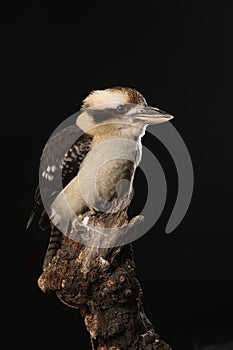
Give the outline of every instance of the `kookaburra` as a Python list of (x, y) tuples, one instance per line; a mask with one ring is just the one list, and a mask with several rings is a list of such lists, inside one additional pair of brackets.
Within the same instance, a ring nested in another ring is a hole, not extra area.
[[(148, 106), (144, 97), (137, 90), (126, 87), (114, 87), (101, 90), (93, 91), (84, 99), (80, 113), (74, 124), (52, 136), (44, 149), (42, 154), (43, 162), (40, 176), (45, 187), (47, 182), (50, 192), (50, 214), (46, 212), (41, 197), (41, 188), (37, 188), (35, 196), (35, 209), (29, 221), (30, 225), (35, 212), (39, 213), (41, 230), (50, 229), (51, 233), (49, 245), (44, 264), (45, 269), (61, 244), (65, 226), (68, 229), (72, 216), (81, 214), (88, 210), (99, 212), (104, 211), (112, 201), (128, 192), (128, 197), (130, 197), (135, 170), (141, 159), (141, 139), (148, 125), (162, 123), (170, 120), (172, 116), (157, 108)], [(58, 152), (59, 148), (63, 147), (66, 140), (77, 134), (77, 130), (81, 131), (80, 135), (66, 151)], [(52, 185), (58, 174), (61, 178), (63, 189), (58, 191)], [(128, 185), (125, 187), (125, 180)]]

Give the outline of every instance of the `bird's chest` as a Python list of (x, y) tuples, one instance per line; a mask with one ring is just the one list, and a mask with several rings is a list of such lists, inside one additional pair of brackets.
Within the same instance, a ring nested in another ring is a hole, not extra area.
[(98, 145), (91, 150), (86, 157), (79, 172), (79, 184), (80, 190), (85, 201), (93, 203), (99, 203), (102, 201), (110, 201), (114, 198), (118, 197), (118, 198), (131, 191), (132, 183), (135, 170), (141, 158), (141, 144), (137, 142), (126, 139), (118, 139), (116, 140), (107, 141)]

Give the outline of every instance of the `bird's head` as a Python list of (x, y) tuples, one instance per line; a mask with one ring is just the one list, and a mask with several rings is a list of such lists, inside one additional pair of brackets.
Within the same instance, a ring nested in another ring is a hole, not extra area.
[(96, 90), (92, 92), (84, 99), (82, 107), (81, 113), (77, 120), (77, 124), (83, 131), (92, 133), (92, 130), (104, 130), (122, 130), (127, 131), (127, 129), (132, 131), (133, 129), (138, 130), (138, 134), (140, 134), (142, 129), (145, 130), (146, 125), (163, 123), (173, 118), (171, 115), (155, 107), (150, 107), (141, 93), (134, 89), (126, 87), (114, 87), (112, 88), (108, 88), (104, 90)]

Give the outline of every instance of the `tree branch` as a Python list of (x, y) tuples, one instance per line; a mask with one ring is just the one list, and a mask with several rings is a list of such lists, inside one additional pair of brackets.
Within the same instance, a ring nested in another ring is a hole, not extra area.
[[(85, 325), (92, 338), (98, 339), (98, 350), (171, 350), (170, 346), (159, 337), (150, 321), (146, 317), (141, 300), (142, 292), (141, 287), (135, 275), (135, 266), (131, 244), (123, 245), (119, 244), (124, 237), (131, 230), (135, 229), (135, 225), (141, 221), (142, 217), (135, 217), (129, 223), (126, 210), (109, 214), (98, 213), (94, 215), (89, 212), (79, 218), (72, 230), (69, 238), (65, 238), (63, 246), (58, 250), (51, 263), (39, 278), (38, 283), (43, 292), (55, 292), (59, 298), (70, 306), (77, 307), (84, 319)], [(108, 248), (96, 248), (97, 244), (102, 242), (94, 242), (95, 238), (94, 231), (105, 227), (114, 229), (121, 228), (119, 235), (108, 235)], [(75, 238), (77, 234), (88, 237), (92, 236), (92, 244), (88, 241), (89, 246), (78, 243)]]

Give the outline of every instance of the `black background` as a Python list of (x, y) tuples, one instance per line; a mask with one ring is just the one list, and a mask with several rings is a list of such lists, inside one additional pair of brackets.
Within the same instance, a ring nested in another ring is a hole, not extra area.
[[(75, 6), (51, 6), (40, 3), (28, 5), (19, 4), (3, 10), (1, 24), (1, 59), (2, 109), (1, 118), (2, 192), (6, 194), (2, 203), (2, 209), (1, 290), (1, 330), (8, 343), (7, 348), (11, 348), (14, 342), (23, 347), (35, 346), (61, 348), (63, 344), (78, 349), (90, 349), (89, 338), (78, 312), (63, 305), (52, 295), (44, 295), (37, 286), (48, 237), (34, 228), (25, 232), (25, 224), (33, 203), (33, 195), (38, 179), (39, 160), (43, 147), (51, 133), (58, 124), (80, 108), (81, 100), (92, 90), (118, 85), (134, 87), (143, 93), (150, 105), (157, 106), (175, 115), (173, 123), (188, 147), (194, 167), (195, 183), (192, 201), (186, 216), (173, 233), (166, 235), (164, 230), (174, 203), (177, 186), (176, 172), (168, 153), (147, 134), (142, 142), (152, 149), (163, 166), (168, 182), (168, 196), (165, 209), (155, 227), (146, 235), (134, 243), (137, 274), (144, 292), (143, 299), (146, 312), (159, 334), (176, 349), (193, 349), (195, 342), (199, 347), (209, 344), (226, 343), (233, 340), (232, 265), (232, 209), (230, 205), (232, 194), (232, 95), (231, 62), (232, 30), (231, 25), (232, 9), (228, 3), (210, 1), (100, 2), (90, 3), (86, 1)], [(136, 189), (145, 180), (139, 171), (136, 178)], [(140, 199), (136, 196), (136, 206)]]

